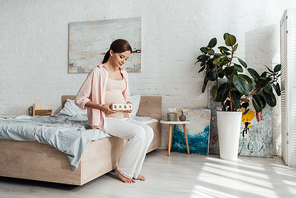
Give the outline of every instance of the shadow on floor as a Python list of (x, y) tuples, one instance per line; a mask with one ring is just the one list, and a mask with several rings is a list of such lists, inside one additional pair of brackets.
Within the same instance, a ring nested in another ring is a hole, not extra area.
[(35, 186), (49, 188), (53, 188), (58, 189), (71, 191), (72, 190), (79, 187), (79, 186), (64, 184), (55, 183), (40, 181), (30, 180), (15, 178), (4, 177), (0, 177), (0, 184), (1, 182), (10, 183), (16, 185), (20, 185)]

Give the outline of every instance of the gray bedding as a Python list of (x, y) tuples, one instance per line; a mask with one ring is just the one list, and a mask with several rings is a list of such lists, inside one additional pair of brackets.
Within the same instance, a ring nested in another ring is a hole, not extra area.
[(61, 114), (53, 116), (41, 117), (37, 116), (32, 118), (28, 116), (21, 116), (15, 119), (0, 119), (0, 139), (8, 139), (22, 141), (37, 141), (41, 143), (48, 144), (52, 146), (66, 154), (70, 162), (72, 170), (76, 170), (80, 162), (83, 152), (88, 145), (92, 140), (97, 140), (105, 137), (109, 137), (111, 136), (97, 129), (91, 129), (88, 123), (86, 114), (71, 116)]

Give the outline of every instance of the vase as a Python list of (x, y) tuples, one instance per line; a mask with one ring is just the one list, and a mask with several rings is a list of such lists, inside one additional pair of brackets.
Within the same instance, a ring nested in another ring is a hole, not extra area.
[(179, 117), (179, 120), (182, 121), (186, 121), (186, 117), (183, 113), (184, 112), (180, 112), (182, 113)]
[(235, 112), (217, 111), (217, 122), (218, 132), (219, 146), (220, 158), (223, 159), (237, 161), (240, 132), (241, 122), (242, 112)]

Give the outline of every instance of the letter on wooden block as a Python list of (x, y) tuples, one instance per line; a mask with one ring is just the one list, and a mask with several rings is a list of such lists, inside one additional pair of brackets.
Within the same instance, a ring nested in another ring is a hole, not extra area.
[(115, 110), (124, 111), (133, 110), (133, 108), (132, 104), (112, 104), (111, 106), (110, 104), (110, 108), (113, 110)]

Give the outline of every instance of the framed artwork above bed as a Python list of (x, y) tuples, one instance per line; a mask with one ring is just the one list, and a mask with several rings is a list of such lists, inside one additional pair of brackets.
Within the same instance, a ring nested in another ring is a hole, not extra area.
[(105, 54), (109, 49), (112, 42), (117, 39), (124, 39), (128, 41), (133, 49), (133, 53), (132, 53), (127, 61), (122, 67), (128, 72), (141, 73), (141, 17), (136, 18), (117, 19), (105, 20), (91, 21), (77, 22), (73, 22), (69, 23), (69, 31), (68, 54), (68, 73), (72, 74), (79, 73), (88, 73), (95, 67), (101, 63)]

